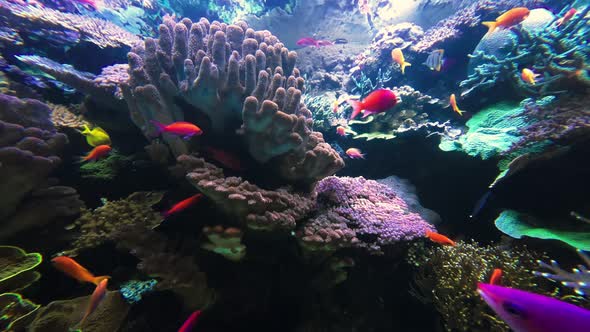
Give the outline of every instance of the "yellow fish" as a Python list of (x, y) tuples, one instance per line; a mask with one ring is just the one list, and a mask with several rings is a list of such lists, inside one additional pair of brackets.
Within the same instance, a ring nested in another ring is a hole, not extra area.
[(453, 111), (462, 116), (465, 111), (460, 110), (457, 104), (455, 94), (451, 94), (450, 99), (450, 106), (452, 107)]
[(79, 132), (86, 137), (88, 144), (94, 147), (101, 145), (110, 145), (111, 141), (109, 136), (101, 127), (96, 127), (90, 130), (87, 125), (84, 125), (84, 130)]
[(524, 68), (521, 73), (521, 77), (523, 81), (532, 85), (535, 85), (536, 81), (536, 78), (541, 75), (540, 74), (536, 74), (531, 70), (527, 68)]
[(396, 48), (391, 51), (391, 55), (393, 60), (394, 61), (400, 65), (402, 74), (405, 74), (405, 67), (407, 66), (411, 66), (411, 64), (405, 61), (404, 55), (403, 54), (401, 48)]

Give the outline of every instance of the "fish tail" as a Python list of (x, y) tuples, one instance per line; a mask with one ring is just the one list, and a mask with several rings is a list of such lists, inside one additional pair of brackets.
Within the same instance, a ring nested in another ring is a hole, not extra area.
[(78, 131), (83, 135), (90, 134), (91, 132), (88, 126), (89, 125), (84, 124), (83, 127), (84, 128), (82, 131)]
[(162, 217), (162, 218), (166, 219), (171, 215), (171, 211), (169, 210), (165, 211), (163, 211), (160, 213)]
[(91, 281), (94, 284), (98, 286), (101, 281), (105, 279), (109, 279), (112, 277), (108, 276), (96, 276), (98, 277), (93, 277)]
[(411, 66), (411, 63), (405, 62), (404, 61), (401, 65), (401, 70), (402, 74), (405, 74), (405, 67), (410, 66)]
[(497, 23), (494, 21), (486, 21), (481, 23), (487, 27), (488, 27), (488, 31), (487, 34), (491, 34), (496, 28), (497, 27)]
[(157, 128), (157, 132), (156, 136), (158, 136), (163, 132), (165, 131), (165, 125), (155, 120), (150, 120), (151, 123)]
[(362, 102), (361, 102), (357, 100), (348, 99), (347, 102), (350, 104), (353, 109), (350, 119), (351, 120), (355, 118), (356, 116), (362, 112)]

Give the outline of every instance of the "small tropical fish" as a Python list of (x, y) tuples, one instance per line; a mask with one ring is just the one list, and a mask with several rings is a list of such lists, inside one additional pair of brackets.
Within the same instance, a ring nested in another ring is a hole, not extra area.
[(101, 0), (75, 0), (82, 5), (88, 6), (98, 11), (101, 11), (104, 7), (105, 6), (103, 1)]
[(434, 70), (438, 72), (442, 70), (441, 69), (443, 65), (444, 59), (443, 60), (444, 51), (443, 49), (439, 49), (431, 52), (426, 60), (423, 64), (430, 68), (432, 70)]
[(175, 204), (173, 207), (166, 211), (162, 213), (163, 218), (167, 218), (172, 215), (182, 211), (197, 203), (202, 199), (203, 195), (203, 194), (199, 193), (194, 195)]
[(245, 170), (239, 158), (236, 156), (226, 151), (217, 149), (210, 147), (206, 147), (204, 150), (207, 152), (208, 156), (221, 164), (226, 168), (230, 169), (234, 171), (240, 171)]
[(489, 28), (487, 34), (491, 33), (497, 28), (506, 29), (516, 25), (523, 21), (529, 16), (530, 12), (529, 8), (521, 7), (518, 7), (511, 9), (501, 15), (494, 21), (488, 21), (481, 23)]
[(101, 145), (111, 145), (111, 140), (108, 134), (100, 127), (95, 127), (91, 131), (87, 125), (84, 125), (84, 130), (79, 133), (85, 136), (88, 144), (94, 147)]
[(360, 150), (356, 148), (348, 148), (345, 153), (348, 157), (352, 159), (364, 159), (364, 154), (362, 154)]
[(79, 324), (80, 328), (88, 316), (93, 313), (104, 298), (106, 294), (107, 290), (108, 279), (103, 279), (96, 287), (91, 296), (88, 306), (84, 315), (82, 319)]
[(405, 61), (404, 55), (403, 54), (401, 48), (396, 48), (391, 51), (391, 55), (394, 62), (398, 63), (400, 65), (402, 74), (405, 74), (405, 67), (407, 66), (411, 66), (411, 64)]
[(536, 74), (531, 70), (527, 68), (524, 68), (521, 73), (521, 77), (523, 81), (532, 85), (535, 85), (536, 81), (535, 79), (540, 75), (538, 74)]
[(353, 111), (351, 115), (351, 120), (355, 118), (359, 114), (363, 111), (363, 118), (364, 118), (370, 115), (385, 112), (394, 107), (400, 100), (395, 94), (394, 92), (388, 89), (378, 89), (372, 92), (361, 101), (349, 99), (346, 101), (353, 107)]
[(191, 314), (183, 324), (178, 331), (179, 332), (192, 332), (197, 323), (200, 316), (201, 316), (202, 312), (201, 310), (197, 310)]
[(336, 129), (337, 134), (344, 137), (345, 136), (347, 135), (345, 131), (347, 130), (344, 127), (340, 126), (339, 125)]
[(102, 280), (110, 278), (110, 276), (100, 276), (96, 277), (94, 275), (71, 258), (66, 256), (59, 256), (52, 259), (51, 261), (56, 268), (62, 272), (75, 279), (81, 282), (88, 282), (93, 284), (98, 285)]
[(502, 278), (502, 274), (503, 274), (502, 270), (498, 268), (497, 268), (495, 269), (494, 269), (492, 274), (490, 278), (490, 282), (488, 282), (492, 285), (501, 285)]
[(574, 8), (571, 8), (563, 17), (557, 20), (556, 25), (558, 27), (559, 27), (568, 23), (573, 17), (577, 12), (578, 11)]
[(334, 101), (332, 105), (332, 110), (334, 114), (337, 114), (339, 111), (339, 100), (338, 99), (334, 100)]
[(97, 146), (92, 150), (85, 156), (81, 158), (81, 162), (92, 161), (90, 162), (96, 161), (104, 157), (112, 151), (112, 148), (108, 145), (100, 145), (98, 146)]
[(181, 136), (185, 139), (189, 138), (196, 135), (197, 136), (202, 134), (202, 130), (197, 126), (191, 123), (185, 122), (175, 122), (168, 125), (163, 124), (154, 120), (150, 121), (157, 127), (158, 131), (157, 135), (164, 133)]
[(328, 46), (333, 45), (333, 42), (326, 40), (317, 40), (313, 38), (309, 37), (305, 37), (300, 39), (295, 43), (299, 46), (304, 46), (302, 47), (310, 46), (315, 47)]
[(450, 104), (454, 112), (455, 112), (461, 116), (462, 116), (465, 111), (460, 110), (457, 105), (455, 94), (451, 94), (450, 99)]
[(430, 231), (426, 231), (426, 237), (430, 239), (432, 241), (439, 244), (446, 245), (456, 246), (456, 242), (441, 234), (434, 232)]
[(505, 321), (514, 332), (576, 332), (587, 331), (590, 324), (590, 311), (569, 303), (550, 297), (512, 288), (482, 283), (478, 283), (478, 291), (484, 300), (501, 319)]

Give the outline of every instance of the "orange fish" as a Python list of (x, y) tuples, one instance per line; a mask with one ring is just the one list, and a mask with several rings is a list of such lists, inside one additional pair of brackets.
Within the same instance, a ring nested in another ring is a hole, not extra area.
[(443, 235), (435, 232), (430, 231), (426, 231), (426, 237), (430, 239), (432, 241), (439, 244), (446, 245), (456, 246), (456, 244), (454, 241)]
[(186, 209), (195, 204), (201, 200), (203, 196), (203, 194), (199, 193), (194, 195), (175, 204), (172, 208), (167, 211), (163, 212), (162, 215), (164, 218), (168, 218), (170, 216)]
[(571, 8), (562, 18), (558, 19), (556, 23), (557, 27), (568, 23), (573, 17), (577, 12), (578, 11), (574, 8)]
[(364, 154), (362, 154), (360, 150), (356, 148), (350, 148), (345, 151), (346, 155), (352, 159), (364, 159)]
[(345, 136), (347, 135), (345, 131), (346, 129), (344, 127), (340, 126), (339, 125), (336, 129), (337, 134), (344, 137)]
[(79, 324), (80, 328), (84, 322), (89, 315), (92, 314), (104, 298), (107, 291), (107, 287), (108, 279), (103, 279), (96, 287), (92, 294), (85, 314)]
[(337, 98), (333, 103), (332, 108), (334, 114), (338, 113), (339, 111), (339, 102)]
[(489, 284), (496, 285), (501, 285), (502, 274), (503, 274), (501, 269), (497, 268), (495, 269), (494, 269), (491, 277), (490, 280)]
[(465, 111), (460, 110), (457, 105), (455, 94), (451, 94), (450, 99), (450, 104), (454, 112), (455, 112), (461, 116), (462, 116)]
[(403, 54), (401, 48), (396, 48), (391, 51), (391, 55), (393, 60), (394, 61), (400, 65), (402, 74), (405, 74), (405, 67), (407, 66), (411, 66), (411, 64), (405, 61), (404, 55)]
[(529, 16), (530, 12), (529, 8), (522, 7), (518, 7), (509, 10), (503, 14), (498, 17), (495, 21), (482, 22), (482, 24), (488, 27), (489, 29), (487, 33), (488, 34), (492, 33), (496, 28), (506, 29), (516, 25), (523, 21)]
[(538, 74), (536, 74), (531, 70), (527, 68), (524, 68), (521, 73), (521, 77), (523, 81), (532, 85), (535, 85), (536, 81), (535, 79), (540, 75)]
[(93, 162), (98, 160), (104, 157), (111, 152), (112, 148), (108, 145), (101, 145), (97, 146), (93, 149), (85, 156), (81, 158), (81, 161), (84, 162), (89, 161)]
[(185, 139), (189, 139), (193, 136), (197, 136), (202, 134), (202, 130), (197, 126), (191, 123), (187, 122), (176, 122), (166, 125), (154, 120), (150, 121), (156, 126), (158, 131), (157, 135), (164, 133), (181, 136)]
[(88, 282), (97, 285), (103, 280), (110, 278), (110, 276), (100, 276), (96, 277), (89, 271), (83, 267), (70, 257), (64, 256), (58, 256), (51, 260), (53, 264), (57, 269), (71, 277), (81, 282)]

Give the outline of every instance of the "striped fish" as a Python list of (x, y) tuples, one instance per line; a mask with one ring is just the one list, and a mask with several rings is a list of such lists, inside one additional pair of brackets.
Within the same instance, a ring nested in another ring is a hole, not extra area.
[(443, 61), (444, 50), (443, 49), (439, 49), (431, 52), (426, 60), (423, 64), (430, 68), (432, 70), (440, 71), (442, 67)]

